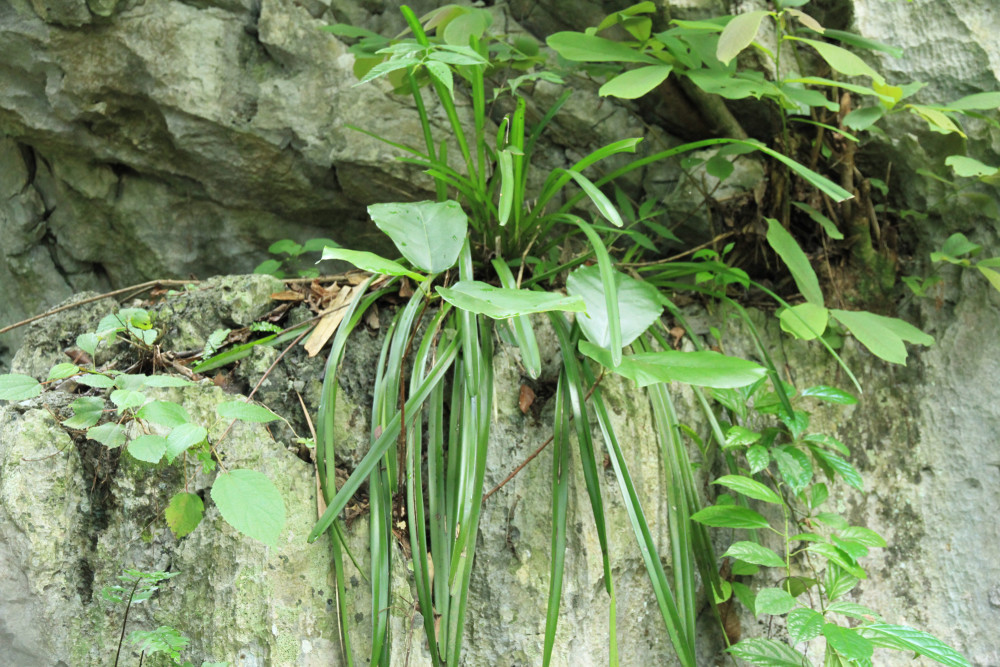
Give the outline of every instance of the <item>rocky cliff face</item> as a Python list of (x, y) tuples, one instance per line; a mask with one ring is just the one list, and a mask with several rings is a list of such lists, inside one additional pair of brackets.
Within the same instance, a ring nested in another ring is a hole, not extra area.
[[(322, 26), (342, 19), (388, 33), (400, 27), (395, 12), (381, 3), (274, 0), (203, 2), (84, 0), (0, 0), (0, 327), (85, 290), (104, 291), (147, 280), (251, 271), (274, 239), (325, 236), (355, 248), (378, 243), (363, 215), (366, 203), (421, 195), (429, 184), (411, 177), (384, 145), (343, 127), (350, 121), (395, 141), (419, 136), (413, 109), (376, 86), (353, 87), (352, 56)], [(96, 491), (95, 459), (55, 425), (43, 402), (3, 408), (0, 423), (0, 662), (26, 666), (104, 664), (116, 645), (119, 617), (94, 597), (127, 564), (184, 571), (150, 607), (137, 609), (136, 622), (175, 624), (196, 638), (197, 656), (248, 665), (339, 664), (327, 546), (302, 544), (314, 513), (310, 467), (265, 432), (247, 430), (232, 455), (251, 458), (277, 478), (291, 512), (287, 545), (269, 551), (221, 527), (176, 542), (166, 529), (146, 533), (165, 488), (179, 481), (137, 465), (123, 466)], [(853, 450), (870, 492), (837, 501), (857, 521), (882, 532), (890, 542), (859, 594), (890, 621), (928, 629), (963, 651), (976, 666), (1000, 664), (993, 631), (1000, 620), (1000, 570), (992, 555), (1000, 546), (1000, 458), (996, 456), (1000, 300), (981, 280), (949, 268), (935, 299), (903, 304), (903, 311), (939, 341), (904, 368), (889, 369), (861, 351), (848, 354), (867, 391), (859, 407), (819, 417)], [(544, 455), (484, 510), (479, 555), (493, 566), (477, 570), (467, 632), (469, 664), (536, 664), (540, 654), (548, 544), (547, 500), (532, 487), (549, 467)], [(849, 16), (864, 35), (908, 48), (906, 60), (883, 59), (880, 66), (890, 75), (929, 82), (926, 99), (934, 102), (1000, 87), (999, 12), (989, 3), (964, 0), (907, 3), (889, 0), (820, 3), (830, 16)], [(561, 664), (604, 664), (607, 618), (599, 599), (600, 558), (579, 483), (570, 498), (577, 525), (557, 652)], [(622, 534), (618, 586), (623, 664), (668, 664), (671, 653), (626, 532)], [(561, 122), (545, 159), (558, 166), (577, 154), (574, 145), (650, 133), (633, 113), (583, 91)], [(885, 146), (901, 208), (923, 209), (945, 193), (911, 174), (920, 166), (940, 171), (947, 139), (902, 122)], [(508, 360), (497, 372), (505, 388), (486, 483), (499, 481), (546, 432), (515, 410), (516, 366)], [(498, 15), (539, 35), (592, 24), (609, 9), (601, 3), (513, 2)], [(27, 340), (21, 369), (38, 373), (59, 357), (58, 340), (92, 323), (88, 317), (0, 335), (0, 366)], [(998, 225), (961, 201), (947, 215), (913, 227), (916, 246), (923, 254), (956, 230), (995, 248)], [(623, 412), (650, 505), (662, 500), (655, 444), (643, 439), (648, 415)], [(418, 664), (423, 640), (402, 580), (399, 609), (394, 611), (400, 663)], [(806, 381), (837, 374), (817, 353), (770, 332), (769, 339)], [(268, 401), (316, 391), (319, 368), (295, 359), (294, 371), (274, 381)], [(990, 162), (1000, 151), (1000, 132), (985, 125), (976, 129), (973, 154)], [(211, 411), (221, 391), (207, 385), (182, 396), (190, 411)], [(360, 576), (349, 582), (358, 628), (367, 627), (367, 585)], [(730, 10), (714, 0), (672, 2), (675, 16)], [(675, 172), (646, 173), (637, 185), (652, 191), (675, 189)], [(345, 408), (361, 420), (352, 439), (365, 442), (364, 402)], [(703, 654), (713, 660), (719, 639), (706, 621)], [(360, 559), (366, 548), (362, 519), (350, 537)], [(606, 503), (622, 511), (610, 490)]]

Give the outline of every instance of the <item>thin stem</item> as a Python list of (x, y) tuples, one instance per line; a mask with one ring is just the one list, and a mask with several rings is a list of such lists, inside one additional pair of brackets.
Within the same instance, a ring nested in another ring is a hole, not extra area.
[(124, 639), (127, 621), (130, 609), (136, 588), (137, 588), (142, 578), (137, 578), (130, 593), (123, 620), (122, 627), (115, 660), (114, 666), (117, 667), (119, 660), (121, 650)]

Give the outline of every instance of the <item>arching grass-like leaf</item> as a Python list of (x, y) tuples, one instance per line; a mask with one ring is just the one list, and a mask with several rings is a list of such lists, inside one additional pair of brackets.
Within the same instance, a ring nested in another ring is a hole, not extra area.
[(429, 273), (439, 273), (454, 266), (466, 236), (468, 225), (468, 217), (458, 202), (449, 200), (444, 202), (424, 201), (420, 202), (375, 204), (368, 207), (369, 214), (379, 229), (390, 237), (402, 255), (415, 266)]
[(225, 521), (238, 531), (269, 546), (277, 546), (278, 539), (285, 525), (286, 513), (284, 502), (280, 493), (268, 477), (258, 471), (243, 469), (236, 469), (219, 475), (211, 488), (211, 496)]
[(503, 288), (498, 288), (483, 282), (462, 280), (456, 283), (450, 288), (436, 287), (437, 292), (448, 302), (457, 307), (478, 314), (483, 314), (495, 319), (504, 319), (516, 316), (555, 310), (577, 312), (584, 312), (586, 305), (580, 296), (567, 296), (557, 292), (549, 292)]
[[(521, 353), (522, 363), (528, 375), (533, 378), (538, 378), (541, 372), (541, 362), (539, 349), (530, 318), (524, 315), (517, 315), (512, 320), (516, 340)], [(502, 258), (496, 258), (492, 263), (503, 286), (509, 289), (515, 288), (516, 282), (510, 268)]]

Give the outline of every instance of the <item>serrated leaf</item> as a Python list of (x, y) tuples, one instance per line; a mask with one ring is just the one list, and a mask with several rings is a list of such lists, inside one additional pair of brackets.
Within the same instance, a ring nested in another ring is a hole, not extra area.
[(132, 440), (128, 445), (127, 450), (132, 457), (142, 461), (155, 464), (161, 460), (166, 450), (167, 443), (166, 438), (156, 435), (142, 435)]
[(325, 247), (320, 261), (327, 260), (339, 260), (348, 262), (360, 269), (372, 273), (396, 276), (406, 276), (418, 282), (426, 280), (425, 276), (411, 271), (397, 262), (382, 257), (374, 253), (366, 251), (358, 251), (341, 248)]
[(835, 438), (826, 434), (809, 434), (802, 437), (805, 442), (821, 444), (845, 456), (850, 455), (850, 450), (845, 445)]
[(755, 474), (767, 468), (770, 462), (770, 455), (767, 449), (760, 445), (752, 445), (747, 449), (746, 456), (750, 469), (751, 474)]
[(749, 446), (762, 438), (761, 434), (739, 425), (733, 425), (726, 430), (725, 437), (725, 448)]
[(204, 503), (196, 493), (179, 492), (172, 497), (165, 511), (165, 517), (168, 525), (177, 539), (184, 537), (195, 529), (202, 519), (204, 510)]
[(727, 650), (735, 656), (759, 667), (804, 667), (808, 664), (805, 656), (786, 644), (769, 639), (755, 637), (751, 639), (745, 639), (731, 646)]
[(207, 432), (205, 428), (195, 424), (188, 423), (184, 423), (173, 428), (167, 437), (167, 445), (165, 453), (168, 463), (172, 463), (175, 458), (189, 448), (202, 442), (207, 436)]
[(268, 477), (257, 471), (242, 469), (236, 469), (218, 476), (211, 490), (211, 496), (225, 521), (238, 531), (269, 546), (276, 546), (281, 533), (284, 529), (286, 513), (284, 502), (280, 493)]
[(146, 401), (146, 397), (144, 393), (130, 389), (118, 389), (110, 393), (110, 399), (118, 409), (119, 415), (127, 409), (139, 407)]
[(220, 404), (216, 408), (217, 413), (222, 417), (228, 419), (237, 419), (242, 421), (258, 423), (264, 423), (280, 419), (277, 415), (265, 407), (252, 403), (248, 403), (241, 400), (236, 400)]
[(774, 504), (783, 504), (782, 500), (778, 494), (770, 488), (759, 482), (750, 478), (738, 475), (725, 475), (711, 483), (724, 486), (741, 494), (751, 498)]
[(439, 273), (454, 266), (466, 237), (468, 226), (468, 218), (458, 201), (448, 200), (443, 202), (425, 201), (420, 202), (373, 204), (366, 209), (377, 227), (390, 237), (402, 255), (416, 267), (430, 273)]
[(153, 401), (141, 407), (136, 414), (138, 418), (168, 427), (173, 428), (190, 421), (190, 416), (184, 407), (176, 403), (167, 401)]
[(46, 381), (62, 379), (72, 376), (80, 372), (80, 368), (76, 364), (68, 363), (59, 363), (51, 368)]
[(812, 467), (807, 455), (796, 447), (782, 446), (772, 448), (771, 454), (777, 465), (782, 478), (794, 494), (798, 494), (811, 482), (813, 474)]
[(798, 288), (807, 301), (819, 307), (823, 307), (824, 301), (817, 277), (808, 259), (792, 235), (776, 220), (772, 218), (767, 218), (768, 226), (767, 241), (784, 262), (788, 268)]
[(83, 396), (74, 400), (70, 407), (74, 412), (73, 416), (63, 421), (62, 425), (68, 428), (77, 429), (85, 429), (95, 425), (99, 421), (105, 406), (105, 402), (103, 398)]
[(755, 600), (755, 614), (780, 615), (787, 613), (793, 609), (796, 605), (795, 599), (785, 590), (778, 588), (765, 588), (757, 592)]
[(812, 451), (814, 455), (839, 474), (840, 474), (847, 483), (860, 491), (863, 491), (864, 483), (863, 479), (859, 472), (849, 463), (841, 457), (831, 453), (826, 452), (818, 448), (813, 448)]
[(904, 626), (885, 624), (874, 624), (857, 629), (858, 634), (869, 639), (876, 646), (904, 651), (912, 651), (916, 654), (926, 656), (941, 664), (951, 667), (971, 667), (966, 658), (936, 637), (925, 632)]
[(761, 22), (770, 13), (766, 11), (751, 11), (737, 16), (730, 21), (719, 36), (716, 54), (717, 59), (723, 63), (727, 64), (754, 41), (759, 30)]
[(731, 545), (723, 555), (725, 557), (729, 557), (738, 559), (748, 563), (771, 567), (784, 567), (785, 563), (779, 555), (771, 549), (749, 541), (739, 541)]
[(827, 645), (849, 660), (862, 662), (870, 660), (873, 654), (874, 645), (872, 641), (859, 635), (855, 630), (847, 628), (831, 623), (826, 623), (821, 630), (827, 641)]
[(788, 613), (787, 620), (787, 628), (790, 638), (794, 644), (796, 644), (816, 638), (821, 634), (823, 626), (825, 622), (823, 615), (810, 608), (799, 607), (794, 609)]
[(691, 519), (708, 526), (715, 527), (741, 528), (750, 529), (764, 528), (768, 526), (768, 522), (762, 515), (751, 509), (733, 505), (717, 505), (705, 508), (691, 516)]
[(117, 448), (121, 446), (125, 443), (126, 437), (125, 429), (120, 425), (112, 422), (109, 422), (101, 425), (89, 428), (87, 432), (87, 437), (104, 445), (109, 448)]
[(521, 315), (558, 310), (574, 312), (582, 312), (586, 309), (583, 299), (577, 296), (567, 296), (557, 292), (549, 292), (500, 288), (478, 281), (466, 280), (455, 283), (451, 288), (437, 287), (437, 291), (446, 301), (459, 308), (496, 319), (503, 319)]
[(806, 546), (806, 550), (821, 556), (834, 563), (854, 577), (862, 580), (867, 579), (867, 575), (864, 570), (851, 561), (850, 557), (840, 550), (830, 544), (817, 543)]
[(32, 377), (18, 374), (5, 374), (0, 376), (0, 400), (18, 401), (32, 398), (41, 394), (43, 387), (39, 382)]

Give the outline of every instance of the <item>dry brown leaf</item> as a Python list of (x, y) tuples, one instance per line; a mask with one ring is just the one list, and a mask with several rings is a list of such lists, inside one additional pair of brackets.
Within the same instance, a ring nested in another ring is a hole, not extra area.
[(304, 295), (299, 292), (291, 290), (284, 290), (284, 291), (273, 293), (269, 296), (272, 300), (281, 301), (301, 301), (305, 299)]
[(533, 390), (528, 385), (522, 384), (520, 388), (518, 405), (522, 413), (527, 414), (536, 396)]
[(368, 327), (373, 330), (378, 330), (380, 327), (379, 312), (378, 314), (377, 306), (373, 306), (367, 313), (366, 316), (365, 321)]
[(330, 339), (343, 319), (346, 313), (346, 308), (341, 307), (346, 305), (350, 299), (353, 291), (352, 287), (345, 287), (339, 290), (337, 297), (331, 305), (331, 311), (324, 315), (306, 341), (304, 347), (310, 357), (314, 357)]

